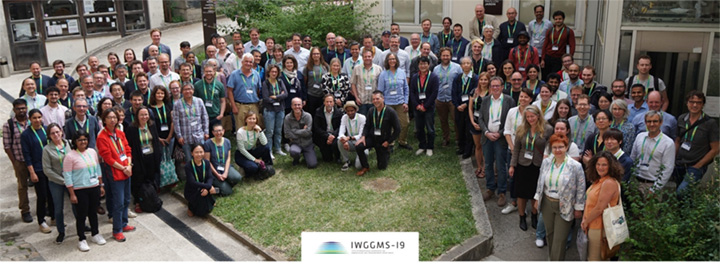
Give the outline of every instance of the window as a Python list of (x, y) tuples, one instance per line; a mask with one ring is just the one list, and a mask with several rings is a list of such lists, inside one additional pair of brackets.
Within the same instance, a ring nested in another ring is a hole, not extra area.
[(392, 12), (392, 21), (397, 23), (416, 24), (420, 24), (423, 19), (430, 19), (435, 24), (441, 24), (445, 9), (443, 0), (392, 0), (391, 6)]
[(139, 1), (136, 0), (132, 1), (124, 1), (122, 6), (123, 6), (124, 15), (125, 23), (125, 31), (133, 31), (142, 30), (146, 29), (147, 22), (145, 17), (144, 6), (145, 1)]
[(712, 51), (710, 68), (708, 84), (706, 90), (706, 96), (720, 96), (720, 78), (712, 75), (720, 75), (720, 33), (715, 32), (712, 38), (714, 39)]
[(624, 79), (630, 76), (630, 74), (635, 74), (635, 71), (629, 70), (631, 59), (631, 51), (633, 36), (633, 32), (625, 30), (621, 32), (619, 47), (619, 52), (618, 57), (616, 78)]
[(85, 13), (84, 19), (86, 26), (86, 30), (87, 34), (118, 31), (117, 22), (117, 12), (115, 8), (115, 0), (83, 0), (84, 15)]
[(77, 10), (77, 5), (75, 1), (67, 0), (53, 0), (49, 1), (42, 1), (42, 7), (46, 34), (46, 38), (79, 35), (80, 31), (78, 24), (78, 20), (79, 18)]
[(576, 25), (575, 19), (578, 8), (583, 5), (578, 5), (578, 0), (516, 0), (513, 5), (519, 7), (519, 20), (524, 23), (527, 23), (535, 19), (534, 12), (534, 7), (537, 5), (543, 5), (545, 8), (545, 19), (552, 21), (552, 13), (558, 10), (562, 10), (565, 14), (565, 24), (575, 29)]
[(680, 24), (711, 24), (711, 27), (717, 27), (718, 17), (718, 9), (720, 9), (720, 2), (716, 1), (656, 1), (649, 5), (645, 1), (631, 0), (625, 0), (623, 3), (623, 8), (622, 25), (635, 25), (643, 26), (647, 25), (658, 26), (670, 26), (674, 27)]

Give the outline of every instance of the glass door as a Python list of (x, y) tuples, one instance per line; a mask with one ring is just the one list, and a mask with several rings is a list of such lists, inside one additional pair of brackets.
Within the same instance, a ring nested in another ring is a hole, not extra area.
[(13, 63), (15, 70), (27, 70), (32, 62), (38, 62), (44, 67), (48, 66), (44, 44), (43, 26), (39, 26), (36, 16), (39, 12), (38, 2), (32, 1), (5, 1), (4, 5), (11, 47)]

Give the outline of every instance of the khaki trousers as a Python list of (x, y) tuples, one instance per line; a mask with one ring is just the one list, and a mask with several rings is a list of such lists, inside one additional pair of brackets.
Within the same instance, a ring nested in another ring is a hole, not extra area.
[(403, 106), (402, 104), (398, 105), (387, 105), (390, 107), (395, 110), (396, 114), (397, 113), (401, 128), (401, 131), (399, 136), (398, 141), (401, 145), (403, 145), (407, 144), (407, 138), (409, 127), (409, 118), (408, 113), (404, 111)]
[(13, 161), (13, 167), (17, 181), (17, 189), (19, 204), (18, 202), (18, 207), (21, 211), (21, 213), (30, 213), (29, 201), (28, 196), (28, 186), (29, 172), (25, 163), (18, 161)]
[(442, 140), (450, 142), (450, 120), (454, 121), (454, 106), (451, 101), (446, 102), (442, 102), (436, 99), (436, 111), (439, 117), (442, 131)]
[(566, 239), (571, 227), (572, 222), (562, 219), (559, 208), (559, 202), (557, 199), (553, 199), (543, 195), (543, 199), (541, 203), (541, 208), (543, 220), (546, 228), (546, 238), (548, 245), (550, 261), (565, 261), (565, 253)]
[[(601, 261), (602, 235), (602, 229), (588, 229), (588, 261)], [(582, 232), (580, 229), (578, 232)]]

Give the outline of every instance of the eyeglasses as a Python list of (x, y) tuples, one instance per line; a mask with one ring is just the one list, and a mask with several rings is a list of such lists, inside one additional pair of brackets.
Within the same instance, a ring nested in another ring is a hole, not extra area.
[(659, 123), (660, 123), (660, 120), (645, 120), (646, 124)]
[(511, 81), (522, 81), (522, 79), (511, 79)]
[(688, 104), (693, 105), (701, 105), (705, 103), (702, 101), (688, 101)]
[(86, 105), (75, 105), (75, 107), (80, 108), (88, 108), (88, 106)]
[(551, 148), (554, 150), (565, 150), (566, 148), (566, 146), (552, 146)]
[(84, 139), (77, 139), (76, 142), (88, 142), (88, 139), (86, 138), (82, 138)]
[(608, 119), (609, 118), (601, 117), (599, 118), (594, 119), (597, 121), (607, 121)]
[(612, 86), (612, 88), (624, 88), (624, 86), (614, 85), (616, 86)]

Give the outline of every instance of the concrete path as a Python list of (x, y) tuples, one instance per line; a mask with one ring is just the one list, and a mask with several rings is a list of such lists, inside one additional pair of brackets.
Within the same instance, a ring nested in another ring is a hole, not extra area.
[[(3, 244), (0, 260), (94, 261), (204, 261), (223, 260), (246, 261), (264, 261), (263, 257), (253, 252), (233, 237), (206, 219), (191, 218), (186, 215), (186, 206), (176, 198), (168, 194), (160, 195), (164, 202), (163, 210), (154, 214), (142, 213), (136, 218), (130, 220), (130, 224), (137, 227), (137, 231), (126, 233), (127, 241), (120, 244), (111, 239), (112, 226), (107, 220), (107, 215), (99, 216), (100, 233), (107, 241), (106, 245), (98, 246), (88, 240), (91, 250), (85, 253), (78, 251), (74, 219), (70, 207), (69, 198), (65, 198), (64, 212), (66, 225), (66, 237), (63, 244), (57, 246), (54, 242), (58, 233), (53, 225), (51, 234), (43, 234), (38, 231), (37, 218), (31, 223), (22, 223), (17, 205), (17, 187), (11, 164), (5, 153), (0, 153), (0, 173), (5, 175), (0, 180), (0, 240)], [(178, 43), (186, 40), (194, 45), (202, 43), (202, 30), (200, 22), (163, 30), (162, 42), (170, 46), (174, 56), (180, 54)], [(125, 48), (134, 48), (139, 56), (143, 47), (150, 43), (148, 35), (142, 35), (125, 37), (120, 41), (109, 42), (107, 47), (93, 54), (104, 56), (111, 51), (121, 54)], [(30, 74), (26, 72), (15, 74), (7, 78), (0, 79), (0, 88), (5, 91), (4, 97), (14, 97), (19, 89), (22, 79)], [(0, 98), (0, 121), (5, 122), (11, 111), (13, 105), (5, 98)], [(31, 188), (29, 194), (31, 211), (35, 216), (36, 200), (34, 189)], [(219, 19), (218, 24), (226, 24), (231, 21), (227, 19)], [(106, 62), (105, 58), (101, 57), (101, 62)], [(73, 65), (68, 65), (68, 73)]]

